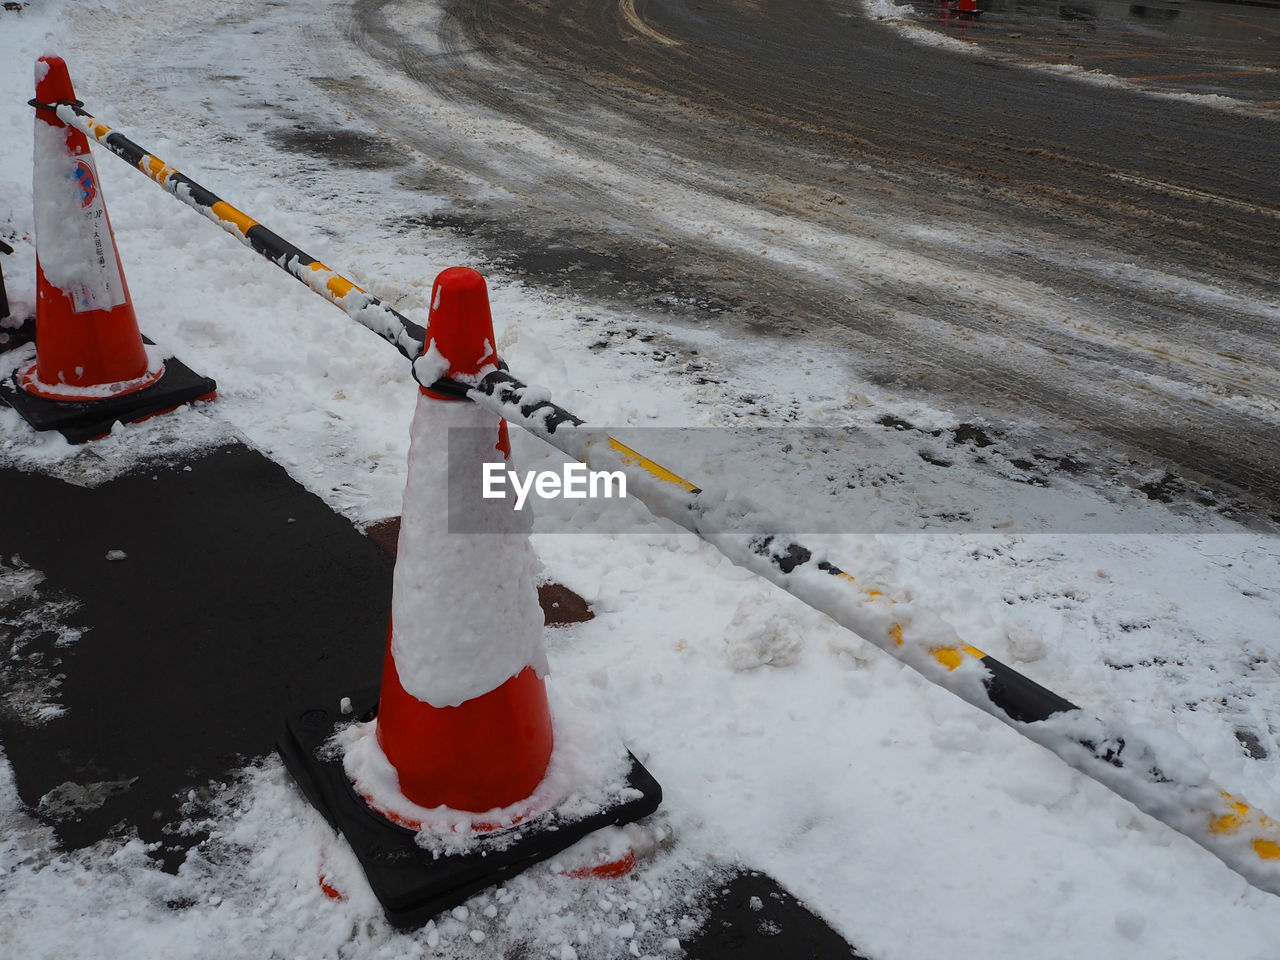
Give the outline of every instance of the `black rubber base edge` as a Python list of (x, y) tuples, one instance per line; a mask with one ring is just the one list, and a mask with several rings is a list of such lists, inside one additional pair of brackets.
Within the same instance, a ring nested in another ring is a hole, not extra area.
[(309, 801), (344, 835), (357, 857), (389, 921), (398, 928), (418, 927), (445, 910), (458, 906), (478, 892), (547, 859), (601, 828), (633, 822), (656, 811), (662, 799), (661, 787), (632, 754), (628, 796), (593, 815), (577, 819), (566, 818), (553, 811), (503, 831), (499, 842), (470, 853), (435, 855), (416, 845), (414, 832), (379, 816), (356, 794), (344, 770), (340, 756), (330, 757), (321, 749), (339, 725), (355, 720), (366, 721), (376, 716), (377, 690), (371, 690), (352, 698), (352, 714), (345, 716), (325, 707), (313, 707), (290, 716), (276, 748)]
[(134, 422), (172, 409), (182, 404), (212, 396), (216, 391), (216, 381), (197, 374), (175, 357), (164, 359), (165, 372), (157, 382), (141, 390), (117, 397), (81, 402), (56, 401), (30, 394), (18, 384), (19, 372), (0, 382), (0, 401), (12, 407), (37, 431), (59, 430), (70, 443), (82, 443), (108, 434), (116, 422)]

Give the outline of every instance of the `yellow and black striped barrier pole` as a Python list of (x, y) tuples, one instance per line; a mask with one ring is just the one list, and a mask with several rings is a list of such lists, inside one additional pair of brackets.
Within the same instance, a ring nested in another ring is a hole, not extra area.
[(653, 512), (700, 536), (736, 564), (757, 573), (974, 706), (995, 717), (1161, 821), (1196, 841), (1258, 888), (1280, 896), (1280, 825), (1236, 794), (1213, 783), (1206, 773), (1197, 780), (1182, 771), (1208, 769), (1193, 756), (1173, 755), (1115, 724), (1099, 719), (956, 636), (952, 627), (918, 604), (895, 600), (873, 584), (866, 584), (786, 533), (784, 524), (753, 503), (713, 493), (672, 472), (551, 402), (546, 388), (527, 386), (499, 369), (468, 385), (466, 396), (595, 470), (625, 472), (629, 495), (637, 496)]
[[(1258, 888), (1280, 896), (1280, 824), (1203, 774), (1186, 772), (1208, 769), (1193, 756), (1174, 756), (1113, 723), (1103, 721), (960, 639), (950, 626), (918, 604), (896, 600), (872, 584), (866, 584), (785, 532), (785, 525), (754, 504), (714, 493), (688, 481), (551, 402), (546, 388), (531, 388), (503, 370), (495, 370), (471, 382), (438, 381), (423, 386), (473, 400), (593, 469), (625, 472), (629, 490), (656, 515), (670, 519), (714, 546), (733, 562), (760, 575), (972, 705), (993, 716), (1208, 850)], [(428, 332), (84, 111), (79, 103), (57, 104), (58, 117), (84, 132), (187, 204), (390, 342), (412, 362), (423, 352)]]
[(38, 106), (55, 106), (59, 119), (83, 132), (118, 157), (137, 169), (172, 195), (343, 310), (354, 320), (390, 342), (409, 360), (415, 359), (425, 347), (423, 328), (261, 224), (151, 153), (86, 112), (81, 103), (66, 101), (54, 105), (32, 104)]

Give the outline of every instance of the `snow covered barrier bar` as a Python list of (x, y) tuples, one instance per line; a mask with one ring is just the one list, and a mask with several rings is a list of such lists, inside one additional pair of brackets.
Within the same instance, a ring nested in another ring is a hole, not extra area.
[(74, 100), (61, 100), (44, 106), (54, 107), (60, 120), (95, 140), (109, 151), (137, 169), (178, 199), (345, 311), (351, 318), (394, 345), (406, 358), (413, 360), (422, 352), (425, 336), (421, 327), (246, 214), (85, 111), (81, 102)]
[(437, 383), (437, 389), (453, 388), (595, 470), (625, 472), (630, 496), (639, 497), (654, 514), (668, 518), (713, 545), (732, 561), (769, 580), (972, 705), (992, 715), (1164, 823), (1200, 844), (1258, 888), (1280, 896), (1280, 825), (1237, 794), (1212, 782), (1207, 767), (1186, 744), (1173, 736), (1160, 743), (1147, 742), (1118, 723), (1101, 720), (960, 639), (952, 627), (918, 603), (898, 602), (797, 541), (770, 512), (744, 499), (733, 499), (693, 484), (554, 404), (548, 389), (527, 385), (498, 369), (468, 383)]

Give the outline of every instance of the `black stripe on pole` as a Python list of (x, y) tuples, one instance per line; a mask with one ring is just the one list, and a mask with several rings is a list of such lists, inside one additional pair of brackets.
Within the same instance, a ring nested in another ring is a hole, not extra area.
[(1013, 719), (1020, 722), (1033, 722), (1045, 720), (1054, 715), (1080, 709), (1077, 705), (1043, 687), (992, 657), (986, 655), (980, 661), (989, 672), (983, 683), (990, 699)]
[(303, 268), (319, 261), (264, 226), (256, 223), (244, 235), (255, 251), (274, 260), (287, 268), (295, 263)]
[[(100, 142), (119, 157), (135, 166), (139, 166), (148, 154), (143, 148), (120, 133), (113, 132)], [(76, 110), (78, 115), (85, 116), (84, 111)]]
[[(502, 403), (518, 403), (521, 393), (528, 386), (502, 369), (486, 374), (473, 388), (483, 394), (493, 397)], [(519, 408), (522, 415), (528, 417), (536, 410), (545, 410), (543, 422), (548, 433), (552, 435), (561, 424), (568, 423), (576, 428), (585, 422), (563, 408), (549, 401), (540, 401)]]
[(167, 179), (166, 183), (173, 186), (169, 188), (175, 192), (178, 186), (184, 187), (189, 193), (193, 201), (201, 206), (212, 208), (215, 204), (223, 202), (220, 197), (200, 185), (185, 175), (174, 170)]

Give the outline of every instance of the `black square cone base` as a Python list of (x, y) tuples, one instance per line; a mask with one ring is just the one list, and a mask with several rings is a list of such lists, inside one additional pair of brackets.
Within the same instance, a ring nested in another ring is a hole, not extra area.
[(353, 720), (369, 721), (377, 714), (378, 690), (372, 690), (352, 699), (352, 712), (345, 716), (324, 707), (313, 707), (290, 716), (276, 748), (306, 797), (349, 842), (391, 924), (400, 928), (418, 927), (442, 912), (462, 904), (474, 894), (557, 854), (601, 828), (633, 822), (656, 811), (662, 799), (661, 787), (633, 755), (627, 781), (629, 797), (586, 817), (570, 818), (553, 811), (502, 831), (502, 842), (464, 853), (434, 853), (417, 846), (414, 831), (392, 822), (373, 811), (355, 791), (344, 770), (342, 759), (321, 749), (339, 726)]
[(16, 371), (11, 377), (0, 381), (0, 401), (12, 407), (37, 431), (59, 430), (70, 443), (82, 443), (107, 435), (116, 422), (135, 422), (173, 409), (185, 403), (212, 397), (216, 391), (216, 381), (197, 374), (174, 356), (164, 359), (165, 372), (154, 384), (134, 392), (115, 397), (85, 401), (56, 401), (30, 394), (19, 385), (20, 373)]

